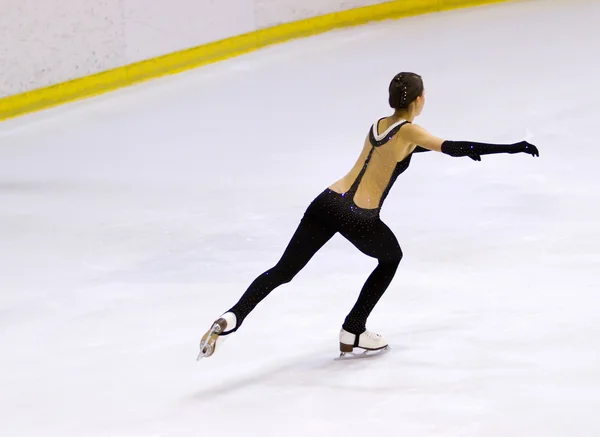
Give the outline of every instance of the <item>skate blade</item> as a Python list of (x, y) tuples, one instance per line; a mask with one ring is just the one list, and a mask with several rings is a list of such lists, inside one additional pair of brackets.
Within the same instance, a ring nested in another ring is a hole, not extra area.
[(338, 357), (333, 360), (337, 361), (342, 361), (360, 359), (377, 357), (388, 353), (391, 349), (389, 345), (384, 348), (377, 350), (364, 350), (361, 352), (341, 352), (339, 357)]
[(200, 344), (200, 351), (196, 361), (200, 361), (201, 359), (210, 357), (214, 353), (215, 345), (220, 334), (222, 330), (222, 326), (215, 322), (211, 328), (202, 338)]

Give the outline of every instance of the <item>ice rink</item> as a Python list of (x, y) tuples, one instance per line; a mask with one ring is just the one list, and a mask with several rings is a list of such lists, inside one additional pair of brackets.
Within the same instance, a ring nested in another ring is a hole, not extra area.
[[(600, 433), (600, 146), (597, 137), (600, 115), (600, 1), (560, 0), (517, 2), (378, 23), (278, 45), (225, 62), (0, 124), (0, 437), (362, 436), (459, 437), (598, 437)], [(446, 139), (497, 142), (531, 141), (540, 148), (539, 160), (523, 154), (484, 156), (481, 163), (434, 153), (414, 155), (410, 169), (398, 179), (382, 210), (382, 218), (396, 234), (405, 255), (394, 281), (369, 319), (369, 327), (390, 340), (391, 353), (374, 359), (338, 362), (338, 331), (375, 263), (337, 235), (292, 282), (274, 291), (214, 357), (197, 363), (198, 339), (216, 317), (233, 305), (256, 276), (276, 263), (310, 201), (353, 166), (372, 122), (391, 113), (387, 103), (387, 83), (399, 71), (415, 71), (424, 77), (428, 103), (416, 123)]]

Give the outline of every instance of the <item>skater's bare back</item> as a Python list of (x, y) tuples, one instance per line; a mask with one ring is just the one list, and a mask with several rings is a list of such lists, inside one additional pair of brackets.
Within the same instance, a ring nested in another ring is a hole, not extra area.
[[(362, 170), (369, 155), (371, 153), (370, 161), (361, 180), (353, 200), (358, 207), (368, 209), (375, 209), (380, 206), (381, 198), (389, 184), (397, 164), (406, 159), (414, 150), (418, 144), (431, 150), (440, 151), (443, 140), (431, 135), (421, 127), (407, 123), (384, 145), (373, 148), (370, 138), (370, 134), (366, 137), (363, 148), (354, 166), (344, 177), (332, 184), (329, 188), (339, 194), (348, 192)], [(404, 120), (398, 117), (392, 116), (380, 120), (374, 127), (376, 136), (383, 135), (391, 128)]]

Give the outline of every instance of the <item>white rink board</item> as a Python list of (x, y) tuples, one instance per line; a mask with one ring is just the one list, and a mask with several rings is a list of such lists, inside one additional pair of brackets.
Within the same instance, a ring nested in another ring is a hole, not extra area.
[(2, 0), (0, 12), (0, 98), (96, 73), (128, 64), (279, 24), (382, 2), (371, 0), (128, 0), (71, 0), (51, 1), (29, 0)]

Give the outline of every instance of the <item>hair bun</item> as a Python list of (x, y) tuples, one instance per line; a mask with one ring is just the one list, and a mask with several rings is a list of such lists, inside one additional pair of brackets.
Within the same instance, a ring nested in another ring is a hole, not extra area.
[(397, 109), (408, 109), (410, 105), (415, 101), (417, 97), (421, 96), (424, 88), (421, 76), (414, 73), (407, 73), (403, 72), (396, 75), (390, 84), (389, 91), (389, 103), (392, 108)]

